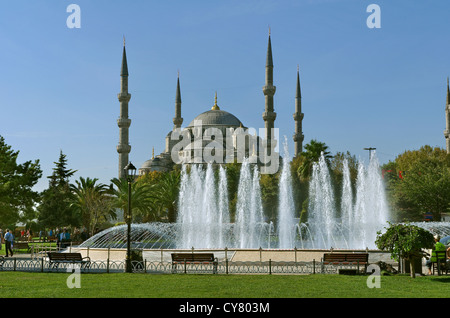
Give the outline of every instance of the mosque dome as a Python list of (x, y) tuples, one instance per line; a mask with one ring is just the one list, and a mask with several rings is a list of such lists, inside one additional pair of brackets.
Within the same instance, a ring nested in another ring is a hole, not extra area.
[(202, 113), (196, 117), (194, 119), (188, 126), (188, 128), (194, 127), (195, 121), (201, 121), (202, 126), (215, 126), (219, 127), (223, 126), (230, 127), (242, 127), (243, 125), (241, 121), (237, 117), (230, 113), (225, 111), (221, 110), (217, 104), (217, 93), (216, 93), (214, 106), (208, 111)]
[(146, 161), (142, 164), (141, 169), (143, 169), (147, 168), (147, 169), (151, 168), (152, 164), (152, 161), (154, 160), (151, 159)]
[(145, 174), (145, 172), (152, 171), (167, 171), (170, 165), (170, 156), (167, 158), (164, 154), (160, 154), (160, 155), (155, 157), (154, 154), (154, 149), (152, 152), (152, 158), (144, 162), (141, 166), (139, 170), (139, 175)]
[(230, 113), (222, 110), (209, 110), (199, 115), (190, 123), (188, 127), (194, 127), (195, 121), (201, 121), (202, 126), (221, 126), (234, 127), (238, 127), (243, 126), (241, 122), (237, 117)]

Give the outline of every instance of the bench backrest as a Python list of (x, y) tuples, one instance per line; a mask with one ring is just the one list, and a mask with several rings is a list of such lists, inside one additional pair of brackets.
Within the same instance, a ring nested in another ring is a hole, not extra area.
[(368, 253), (328, 253), (324, 254), (323, 260), (327, 262), (354, 262), (367, 263), (368, 261)]
[(172, 259), (172, 261), (183, 262), (183, 261), (190, 262), (198, 261), (199, 262), (213, 262), (214, 260), (214, 254), (210, 253), (173, 253), (172, 255), (171, 253)]
[(81, 253), (61, 253), (49, 252), (48, 255), (50, 260), (53, 261), (62, 261), (60, 260), (69, 261), (81, 261), (82, 259)]
[(66, 255), (66, 260), (71, 261), (82, 261), (82, 257), (80, 253), (61, 253)]
[(27, 248), (29, 247), (28, 243), (24, 242), (15, 242), (13, 246), (14, 246), (14, 248), (20, 249)]
[(47, 253), (50, 260), (65, 260), (65, 257), (63, 253), (47, 252), (49, 253)]

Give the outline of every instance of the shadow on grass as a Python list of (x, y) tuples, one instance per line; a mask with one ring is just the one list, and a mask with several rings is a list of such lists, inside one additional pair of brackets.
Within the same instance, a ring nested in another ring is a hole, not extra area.
[(437, 277), (432, 279), (432, 282), (446, 283), (450, 283), (450, 276), (444, 276), (446, 277), (439, 276)]

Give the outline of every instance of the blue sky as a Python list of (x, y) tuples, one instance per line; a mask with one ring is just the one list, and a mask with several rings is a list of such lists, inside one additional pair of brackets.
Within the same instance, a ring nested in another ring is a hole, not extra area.
[[(130, 108), (130, 160), (138, 167), (151, 156), (153, 146), (157, 155), (164, 150), (164, 138), (173, 126), (177, 72), (180, 71), (183, 126), (187, 126), (195, 116), (211, 108), (217, 90), (219, 107), (236, 115), (248, 127), (263, 128), (264, 96), (262, 92), (269, 25), (271, 29), (274, 70), (276, 125), (280, 130), (280, 136), (287, 135), (292, 152), (293, 117), (297, 64), (300, 69), (305, 143), (315, 139), (326, 143), (332, 153), (347, 151), (363, 159), (369, 157), (363, 147), (376, 147), (379, 160), (384, 164), (406, 150), (417, 149), (426, 144), (444, 148), (446, 79), (450, 74), (449, 1), (408, 1), (318, 0), (140, 1), (25, 0), (11, 2), (0, 11), (1, 65), (1, 99), (0, 133), (13, 148), (20, 151), (19, 161), (39, 159), (44, 175), (36, 188), (40, 191), (48, 186), (47, 180), (61, 149), (67, 156), (69, 169), (79, 170), (75, 177), (95, 177), (104, 183), (117, 176), (118, 156), (116, 149), (119, 133), (116, 121), (119, 115), (120, 67), (124, 34), (126, 39), (129, 74)], [(381, 7), (381, 29), (371, 29), (366, 26), (367, 6), (373, 2)], [(68, 28), (65, 21), (70, 14), (66, 10), (71, 3), (79, 5), (81, 12), (81, 28)]]

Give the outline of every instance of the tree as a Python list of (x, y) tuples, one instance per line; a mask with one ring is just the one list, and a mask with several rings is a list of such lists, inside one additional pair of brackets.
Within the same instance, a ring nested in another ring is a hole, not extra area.
[(302, 164), (304, 157), (300, 155), (293, 158), (291, 164), (292, 187), (295, 206), (295, 211), (297, 211), (296, 216), (300, 217), (300, 222), (307, 222), (307, 217), (308, 187), (309, 183), (305, 180), (299, 177), (297, 173), (298, 169)]
[(180, 172), (175, 170), (174, 171), (166, 172), (162, 177), (157, 184), (153, 186), (152, 191), (152, 196), (154, 199), (154, 203), (158, 206), (158, 210), (167, 211), (167, 218), (169, 222), (176, 222), (176, 213), (178, 209), (178, 202), (180, 179)]
[(71, 204), (82, 218), (82, 224), (87, 228), (90, 235), (94, 235), (99, 224), (108, 220), (108, 217), (115, 219), (117, 216), (113, 207), (113, 200), (112, 196), (108, 194), (109, 188), (104, 184), (97, 183), (98, 179), (94, 178), (95, 179), (79, 177), (81, 178), (75, 181), (76, 185), (70, 185), (71, 189), (74, 195), (72, 204)]
[(299, 167), (297, 173), (300, 178), (304, 179), (308, 179), (311, 175), (312, 171), (312, 167), (314, 163), (319, 161), (320, 156), (323, 154), (325, 159), (328, 164), (332, 157), (328, 150), (328, 146), (324, 143), (313, 139), (309, 143), (305, 145), (304, 150), (300, 155), (305, 158), (303, 162)]
[(12, 225), (24, 217), (24, 213), (30, 212), (33, 213), (33, 207), (39, 196), (36, 192), (32, 191), (32, 187), (35, 185), (42, 174), (39, 164), (39, 159), (34, 162), (28, 161), (22, 164), (18, 164), (17, 160), (19, 152), (14, 152), (9, 145), (6, 144), (4, 138), (0, 136), (0, 221), (5, 224)]
[(338, 212), (341, 205), (342, 194), (343, 188), (344, 166), (344, 162), (347, 162), (350, 175), (350, 181), (353, 194), (356, 192), (356, 188), (358, 169), (358, 161), (354, 155), (353, 156), (347, 151), (346, 153), (338, 152), (330, 159), (329, 164), (330, 175), (332, 179), (332, 183), (334, 190), (336, 207)]
[(38, 219), (41, 226), (46, 227), (78, 226), (81, 222), (81, 217), (71, 204), (73, 200), (69, 180), (76, 172), (76, 170), (67, 169), (67, 162), (66, 155), (60, 150), (59, 162), (54, 162), (56, 166), (53, 170), (52, 176), (48, 176), (49, 180), (49, 188), (43, 191), (41, 204), (38, 208), (39, 215)]
[(395, 162), (397, 166), (397, 170), (406, 172), (410, 171), (417, 162), (427, 160), (431, 160), (435, 159), (450, 167), (450, 156), (448, 156), (446, 150), (438, 147), (432, 147), (428, 145), (424, 145), (418, 150), (408, 150), (396, 157)]
[(39, 199), (39, 194), (31, 189), (38, 181), (42, 175), (42, 170), (40, 169), (39, 160), (31, 161), (27, 161), (22, 164), (17, 163), (19, 151), (13, 151), (9, 145), (7, 145), (4, 138), (0, 135), (0, 223), (13, 227), (21, 218), (26, 221), (34, 218), (34, 205)]
[(149, 202), (149, 209), (143, 219), (145, 221), (159, 221), (165, 218), (170, 222), (176, 222), (176, 215), (178, 208), (178, 193), (180, 181), (180, 171), (176, 169), (168, 172), (161, 172), (153, 171), (149, 172), (144, 175), (139, 177), (137, 181), (148, 186), (151, 193), (151, 198)]
[(387, 251), (391, 253), (391, 257), (397, 261), (404, 259), (410, 261), (411, 277), (415, 279), (415, 274), (414, 261), (427, 255), (422, 249), (432, 249), (434, 245), (434, 238), (432, 233), (417, 226), (406, 224), (390, 224), (390, 227), (386, 229), (385, 233), (378, 232), (375, 243), (378, 248), (383, 251)]
[(227, 182), (228, 191), (229, 205), (230, 220), (234, 220), (236, 214), (237, 196), (239, 184), (241, 164), (236, 161), (232, 163), (227, 163), (225, 166), (226, 170)]
[(388, 195), (392, 205), (396, 208), (399, 219), (416, 220), (422, 220), (425, 213), (432, 212), (434, 220), (440, 221), (442, 212), (447, 211), (450, 205), (450, 157), (444, 149), (427, 146), (423, 146), (419, 150), (411, 151), (407, 151), (397, 157), (394, 162), (390, 162), (382, 167), (386, 171), (391, 171), (385, 179), (387, 183)]
[(397, 188), (403, 196), (403, 200), (407, 201), (413, 205), (419, 213), (423, 214), (429, 212), (433, 213), (433, 220), (440, 221), (442, 212), (447, 211), (450, 203), (450, 169), (447, 167), (443, 167), (441, 163), (435, 159), (421, 160), (415, 163), (404, 177), (402, 181), (397, 183)]
[(275, 174), (262, 174), (260, 178), (261, 196), (262, 203), (265, 214), (270, 220), (275, 220), (277, 217), (278, 208), (279, 192), (279, 186), (278, 188), (279, 180), (279, 173)]
[[(132, 218), (143, 217), (147, 216), (156, 210), (152, 209), (154, 208), (153, 197), (151, 191), (151, 186), (138, 180), (131, 184), (131, 200)], [(124, 213), (124, 217), (128, 215), (128, 181), (124, 178), (119, 179), (115, 178), (111, 180), (112, 184), (110, 191), (113, 197), (113, 204), (114, 208), (121, 209)]]

